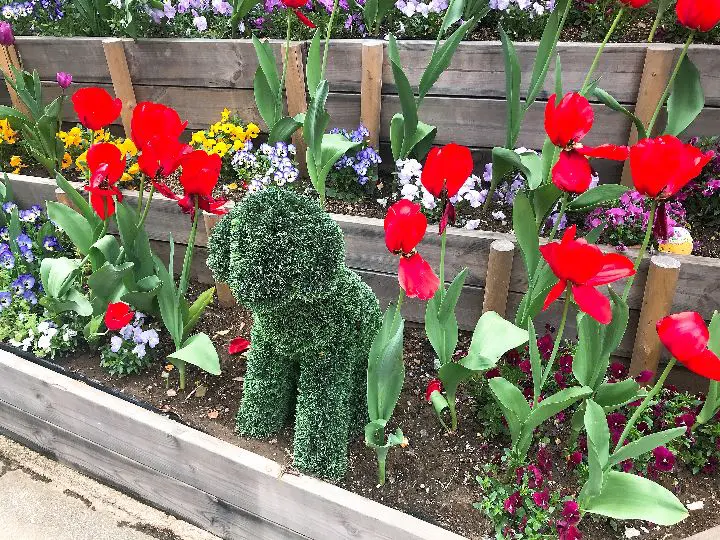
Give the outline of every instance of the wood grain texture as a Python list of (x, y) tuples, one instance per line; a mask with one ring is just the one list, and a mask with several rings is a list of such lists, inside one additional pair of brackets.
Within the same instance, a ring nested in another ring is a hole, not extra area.
[(484, 298), (482, 312), (494, 311), (505, 318), (506, 312), (510, 281), (515, 247), (514, 243), (508, 240), (496, 240), (491, 243), (488, 259)]
[(368, 140), (373, 147), (377, 148), (379, 144), (381, 115), (381, 107), (383, 56), (384, 42), (374, 41), (369, 41), (362, 44), (361, 87), (361, 106), (360, 119), (363, 125), (367, 128), (369, 133)]
[(17, 51), (15, 46), (11, 45), (9, 46), (0, 46), (0, 70), (6, 78), (5, 81), (10, 102), (14, 108), (24, 113), (28, 112), (27, 108), (12, 87), (10, 82), (14, 82), (15, 78), (11, 69), (22, 69), (22, 65), (18, 56)]
[(134, 109), (137, 103), (133, 86), (133, 82), (131, 78), (126, 57), (125, 48), (126, 44), (132, 43), (132, 40), (120, 38), (109, 38), (103, 41), (103, 46), (107, 63), (111, 76), (115, 97), (120, 99), (122, 103), (121, 119), (126, 137), (131, 137), (132, 132), (131, 127), (131, 122)]
[[(222, 505), (226, 503), (297, 533), (318, 540), (348, 538), (359, 540), (432, 540), (437, 539), (464, 540), (459, 536), (392, 509), (311, 477), (284, 475), (280, 464), (190, 428), (65, 376), (1, 351), (0, 356), (0, 395), (5, 403), (41, 420), (48, 426), (59, 428), (93, 443), (104, 450), (105, 455), (112, 456), (111, 452), (210, 495)], [(254, 538), (265, 538), (261, 533)]]
[(37, 70), (41, 79), (48, 81), (54, 81), (58, 71), (64, 71), (72, 74), (74, 83), (100, 83), (109, 84), (111, 80), (104, 53), (102, 42), (104, 38), (86, 37), (75, 37), (69, 38), (61, 37), (17, 36), (16, 43), (25, 64), (27, 70)]
[[(285, 83), (286, 103), (288, 116), (295, 116), (306, 112), (308, 106), (306, 88), (304, 62), (304, 47), (302, 43), (297, 42), (291, 44), (287, 55), (288, 59), (287, 73)], [(298, 128), (292, 136), (292, 141), (296, 148), (296, 157), (298, 164), (299, 171), (302, 176), (308, 176), (307, 167), (306, 154), (307, 146), (303, 137), (302, 128)], [(283, 63), (285, 56), (285, 46), (283, 43), (282, 50)]]

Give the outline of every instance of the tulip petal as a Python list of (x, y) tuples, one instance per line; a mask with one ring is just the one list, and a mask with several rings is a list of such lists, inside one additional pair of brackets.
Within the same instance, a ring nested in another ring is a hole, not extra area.
[(421, 176), (421, 181), (424, 187), (435, 197), (439, 197), (445, 188), (449, 197), (455, 196), (470, 176), (473, 169), (473, 163), (471, 151), (466, 147), (451, 143), (441, 148), (437, 147), (432, 148), (427, 156)]
[(427, 219), (423, 213), (419, 204), (413, 203), (408, 200), (402, 199), (394, 204), (389, 208), (384, 221), (385, 239), (386, 246), (390, 252), (394, 253), (398, 252), (408, 254), (415, 249), (422, 239), (427, 229)]
[(312, 29), (316, 28), (316, 26), (310, 19), (297, 9), (295, 9), (294, 12), (299, 20), (303, 24), (307, 27)]
[(228, 347), (228, 354), (232, 355), (236, 355), (244, 352), (249, 349), (251, 344), (250, 341), (242, 337), (237, 337), (232, 339)]
[(417, 252), (409, 257), (401, 257), (399, 264), (398, 275), (399, 283), (408, 297), (412, 298), (416, 297), (422, 300), (428, 300), (434, 296), (440, 285), (439, 279), (429, 264)]
[(576, 151), (563, 151), (552, 170), (552, 181), (555, 186), (566, 192), (580, 194), (585, 192), (589, 188), (592, 181), (592, 169), (587, 158)]
[(631, 260), (621, 254), (613, 253), (603, 255), (603, 265), (600, 271), (593, 277), (586, 281), (584, 285), (593, 286), (605, 285), (621, 279), (629, 277), (635, 274), (634, 264)]
[(573, 297), (580, 310), (588, 315), (602, 324), (609, 324), (612, 319), (612, 313), (610, 303), (608, 298), (591, 286), (583, 285), (574, 285), (572, 288)]
[(578, 153), (587, 157), (606, 159), (618, 161), (625, 161), (629, 156), (629, 147), (609, 144), (604, 144), (596, 147), (584, 146), (580, 146), (575, 149)]
[(709, 338), (709, 331), (702, 317), (696, 312), (682, 312), (662, 318), (657, 324), (656, 328), (660, 341), (677, 360), (685, 364), (701, 354), (707, 349)]
[(708, 349), (707, 349), (695, 357), (693, 357), (680, 362), (691, 371), (703, 377), (716, 381), (720, 381), (720, 360), (717, 355)]
[(556, 107), (557, 94), (553, 94), (546, 105), (545, 116), (545, 126), (546, 132), (555, 146), (564, 148), (572, 142), (577, 142), (584, 138), (592, 127), (594, 120), (594, 113), (592, 107), (587, 99), (578, 93), (573, 92), (565, 95)]
[(557, 300), (562, 294), (565, 290), (567, 286), (567, 282), (561, 279), (556, 285), (552, 287), (547, 296), (544, 302), (543, 311), (547, 310), (551, 304)]

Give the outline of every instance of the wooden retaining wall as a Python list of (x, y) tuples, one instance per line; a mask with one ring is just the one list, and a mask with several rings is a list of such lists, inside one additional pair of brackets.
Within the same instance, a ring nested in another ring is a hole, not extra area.
[(184, 519), (222, 538), (278, 540), (466, 540), (461, 536), (312, 477), (284, 473), (283, 465), (183, 425), (151, 411), (0, 349), (0, 433), (50, 454), (54, 458)]
[[(715, 309), (720, 308), (720, 259), (694, 256), (676, 256), (680, 263), (676, 287), (668, 290), (657, 285), (646, 290), (646, 282), (650, 260), (645, 260), (633, 285), (628, 301), (631, 311), (629, 328), (617, 354), (626, 358), (631, 358), (645, 294), (665, 295), (673, 311), (696, 310), (709, 319)], [(382, 220), (344, 215), (332, 215), (343, 231), (346, 244), (346, 264), (360, 274), (374, 290), (383, 306), (397, 298), (397, 258), (391, 255), (385, 247)], [(446, 258), (446, 275), (451, 279), (466, 266), (470, 270), (458, 306), (458, 323), (463, 330), (472, 330), (482, 312), (486, 283), (488, 279), (488, 261), (491, 244), (497, 240), (515, 241), (513, 235), (499, 233), (449, 228)], [(191, 228), (188, 216), (181, 213), (175, 201), (157, 195), (146, 222), (146, 228), (156, 250), (162, 256), (167, 256), (169, 234), (180, 244), (186, 243)], [(10, 175), (13, 192), (18, 204), (25, 206), (55, 199), (55, 182), (49, 179), (16, 175)], [(512, 260), (507, 296), (507, 317), (512, 318), (527, 287), (521, 254), (517, 253)], [(207, 237), (204, 230), (201, 226), (198, 230), (196, 255), (193, 264), (193, 275), (203, 283), (212, 283), (212, 275), (205, 265)], [(418, 249), (436, 269), (439, 263), (440, 244), (438, 236), (431, 227)], [(410, 321), (422, 322), (424, 318), (424, 303), (409, 299), (404, 305), (404, 314)], [(541, 328), (543, 323), (558, 324), (561, 305), (557, 301), (549, 310), (541, 315), (537, 327)], [(574, 317), (570, 317), (566, 332), (568, 338), (575, 338)], [(129, 191), (124, 194), (130, 202), (137, 198), (136, 192)], [(654, 328), (650, 325), (644, 331), (654, 335)], [(622, 290), (623, 281), (614, 286), (616, 291)], [(183, 255), (180, 250), (176, 255), (176, 260)]]
[[(189, 129), (202, 129), (216, 120), (224, 107), (237, 111), (246, 120), (263, 126), (254, 104), (252, 85), (257, 63), (252, 43), (248, 40), (164, 39), (119, 40), (122, 44), (136, 101), (153, 100), (175, 107), (189, 123)], [(505, 77), (501, 47), (498, 42), (464, 42), (459, 47), (448, 70), (442, 75), (422, 105), (420, 115), (423, 121), (438, 126), (437, 144), (453, 141), (474, 148), (479, 163), (488, 162), (488, 149), (505, 141)], [(328, 102), (333, 126), (354, 128), (362, 117), (370, 124), (373, 115), (378, 116), (379, 138), (385, 154), (389, 136), (389, 123), (392, 115), (401, 109), (386, 55), (386, 43), (369, 40), (338, 40), (332, 42), (329, 55), (328, 74), (331, 91)], [(98, 85), (112, 91), (114, 82), (108, 65), (107, 38), (18, 37), (16, 46), (25, 69), (37, 69), (47, 89), (48, 99), (60, 92), (55, 82), (56, 71), (73, 73), (75, 87)], [(596, 71), (601, 78), (600, 85), (623, 103), (633, 108), (639, 97), (647, 94), (647, 88), (668, 74), (657, 72), (673, 62), (648, 61), (651, 54), (676, 57), (680, 47), (675, 45), (609, 44)], [(697, 45), (691, 48), (690, 55), (702, 73), (707, 107), (683, 136), (718, 134), (720, 124), (720, 57), (716, 46)], [(562, 60), (565, 89), (578, 89), (597, 49), (597, 43), (561, 43), (558, 48)], [(630, 121), (598, 104), (595, 108), (596, 116), (595, 127), (586, 139), (588, 144), (612, 143), (625, 145), (630, 137)], [(545, 101), (552, 90), (554, 75), (552, 66), (544, 90), (528, 113), (517, 145), (539, 149), (544, 139), (543, 122)], [(400, 41), (400, 55), (411, 83), (416, 85), (432, 51), (432, 41)], [(537, 47), (537, 43), (517, 43), (517, 49), (523, 72), (523, 92), (527, 85)], [(380, 104), (361, 110), (361, 92), (365, 76), (365, 91), (377, 96), (377, 87), (366, 82), (381, 59), (378, 75), (381, 83)], [(596, 159), (595, 164), (604, 181), (618, 182), (623, 164)], [(273, 40), (277, 61), (281, 65), (281, 41)], [(300, 63), (304, 62), (306, 43), (301, 43)], [(67, 120), (74, 120), (72, 108), (65, 110)], [(6, 93), (0, 101), (10, 101)]]

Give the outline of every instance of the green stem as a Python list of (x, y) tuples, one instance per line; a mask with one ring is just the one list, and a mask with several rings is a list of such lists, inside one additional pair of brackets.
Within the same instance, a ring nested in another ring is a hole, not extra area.
[(144, 189), (145, 175), (141, 174), (139, 187), (138, 192), (137, 213), (140, 214), (142, 207), (143, 200), (144, 196)]
[(289, 53), (291, 33), (291, 24), (293, 12), (289, 9), (286, 9), (287, 15), (287, 28), (285, 46), (285, 52), (284, 57), (282, 77), (280, 83), (279, 90), (279, 94), (277, 97), (278, 102), (282, 102), (282, 94), (285, 84), (287, 73), (289, 58)]
[(641, 415), (645, 410), (653, 398), (659, 393), (663, 386), (665, 381), (676, 362), (676, 358), (671, 358), (662, 374), (656, 383), (637, 408), (626, 425), (618, 441), (613, 453), (617, 452), (619, 448), (621, 448), (630, 431), (634, 426)]
[(585, 95), (589, 87), (593, 75), (598, 65), (601, 56), (606, 46), (617, 27), (625, 11), (625, 5), (619, 9), (614, 20), (598, 50), (595, 56), (581, 88), (581, 94)]
[(143, 211), (139, 221), (136, 229), (141, 230), (143, 226), (149, 211), (150, 206), (155, 192), (155, 185), (152, 183), (148, 197), (148, 200)]
[[(651, 237), (658, 203), (655, 199), (651, 202), (651, 206), (645, 232), (644, 238), (634, 263), (634, 270), (637, 272), (647, 251)], [(622, 296), (623, 300), (627, 300), (631, 288), (636, 274), (630, 277), (629, 277)]]
[(691, 44), (692, 44), (696, 31), (694, 30), (690, 32), (682, 51), (664, 91), (662, 96), (658, 103), (647, 129), (647, 133), (651, 138), (653, 131), (653, 129), (660, 113), (669, 95), (680, 68)]
[(655, 34), (659, 26), (662, 13), (659, 9), (658, 12), (651, 28), (649, 36), (647, 41), (648, 43), (652, 43), (654, 39)]
[(194, 209), (195, 209), (193, 222), (185, 254), (182, 271), (178, 288), (178, 296), (183, 298), (186, 293), (189, 279), (190, 267), (194, 245), (196, 237), (200, 214), (198, 206), (199, 204), (199, 200), (196, 195)]
[(552, 369), (556, 357), (559, 351), (560, 344), (562, 340), (567, 320), (571, 298), (571, 293), (568, 286), (568, 288), (565, 293), (566, 295), (561, 320), (556, 338), (554, 344), (552, 352), (542, 376), (541, 383), (538, 390), (537, 395), (534, 396), (534, 403), (537, 404), (541, 393)]
[[(446, 241), (446, 230), (444, 230), (441, 235), (440, 267), (439, 270), (440, 289), (441, 293), (440, 298), (442, 302), (444, 296), (445, 290), (445, 263)], [(446, 204), (450, 204), (449, 202)]]
[(384, 485), (386, 480), (386, 466), (387, 450), (385, 449), (385, 453), (377, 452), (378, 470), (378, 482), (380, 485)]
[(180, 361), (173, 359), (176, 364), (178, 368), (179, 378), (179, 386), (180, 390), (184, 390), (186, 385), (186, 364), (184, 361)]
[(400, 288), (397, 301), (397, 305), (395, 313), (393, 318), (393, 322), (390, 328), (394, 328), (395, 326), (396, 321), (399, 315), (401, 316), (401, 312), (403, 300), (405, 296), (405, 291), (400, 286)]
[(321, 81), (325, 79), (325, 75), (326, 71), (329, 48), (329, 43), (331, 35), (332, 29), (334, 25), (335, 16), (337, 11), (339, 0), (334, 0), (333, 7), (330, 18), (327, 28), (325, 40), (325, 44), (323, 54), (323, 58), (320, 77)]
[(548, 241), (551, 242), (553, 241), (558, 230), (562, 217), (565, 215), (569, 201), (569, 193), (565, 192), (564, 193), (561, 199), (561, 205), (560, 210), (558, 216), (548, 237)]
[[(62, 89), (62, 93), (61, 98), (59, 104), (59, 108), (57, 120), (57, 129), (56, 133), (59, 133), (62, 129), (62, 115), (64, 102), (66, 97), (65, 94), (65, 89)], [(57, 174), (62, 171), (62, 162), (64, 155), (64, 150), (57, 154), (57, 134), (54, 140), (55, 144), (56, 156), (56, 168), (55, 173)]]

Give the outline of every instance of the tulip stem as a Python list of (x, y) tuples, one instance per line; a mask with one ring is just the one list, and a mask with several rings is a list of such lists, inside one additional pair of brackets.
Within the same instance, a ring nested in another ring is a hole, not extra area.
[[(657, 200), (653, 199), (651, 205), (644, 238), (634, 263), (634, 269), (636, 273), (641, 264), (649, 245), (654, 224), (657, 207)], [(623, 300), (627, 300), (631, 288), (636, 274), (629, 277), (622, 296)]]
[(561, 201), (561, 205), (558, 216), (554, 224), (548, 237), (548, 241), (551, 242), (553, 241), (558, 231), (559, 225), (562, 218), (566, 212), (569, 199), (569, 193), (564, 191)]
[(400, 287), (399, 293), (396, 306), (396, 310), (393, 319), (393, 324), (391, 325), (391, 329), (395, 327), (395, 325), (398, 315), (402, 318), (401, 311), (402, 305), (405, 294), (405, 290)]
[(282, 100), (282, 94), (286, 79), (289, 59), (289, 52), (291, 33), (291, 18), (293, 13), (290, 9), (286, 9), (287, 15), (287, 28), (285, 46), (283, 68), (282, 76), (279, 87), (277, 99), (279, 104)]
[(560, 344), (562, 340), (567, 320), (571, 298), (571, 294), (569, 285), (565, 292), (566, 295), (562, 314), (560, 324), (558, 328), (558, 333), (556, 337), (550, 357), (542, 375), (541, 383), (534, 398), (534, 402), (535, 406), (537, 403), (551, 371), (559, 350)]
[(138, 190), (137, 215), (141, 213), (144, 196), (144, 187), (145, 175), (141, 173)]
[(690, 33), (685, 43), (679, 58), (662, 95), (658, 103), (648, 126), (647, 131), (648, 136), (652, 138), (653, 129), (660, 113), (667, 100), (681, 66), (687, 54), (689, 48), (693, 41), (696, 31), (694, 30), (690, 32)]
[[(440, 291), (440, 299), (442, 303), (444, 297), (445, 291), (445, 262), (446, 240), (446, 228), (441, 235), (440, 267), (439, 269)], [(446, 204), (450, 204), (449, 202)]]
[(661, 10), (659, 8), (657, 13), (649, 34), (647, 42), (652, 43), (654, 39), (655, 34), (659, 26), (660, 22), (660, 20), (663, 14)]
[(650, 401), (659, 393), (663, 386), (665, 381), (676, 362), (676, 360), (673, 356), (669, 361), (662, 374), (656, 383), (643, 400), (639, 407), (636, 408), (630, 419), (627, 423), (618, 441), (613, 453), (617, 452), (623, 445), (623, 443), (630, 431), (634, 426), (641, 415), (645, 410), (649, 404)]
[(606, 46), (617, 27), (625, 11), (625, 5), (619, 9), (619, 10), (614, 20), (598, 50), (595, 56), (581, 88), (581, 94), (584, 96), (588, 91), (592, 77), (599, 63), (600, 58)]
[(324, 80), (326, 71), (328, 57), (329, 47), (329, 43), (334, 22), (338, 6), (339, 0), (334, 0), (333, 7), (327, 28), (325, 42), (321, 72), (320, 77), (320, 81)]
[(152, 201), (155, 190), (155, 185), (152, 183), (148, 197), (148, 200), (143, 211), (138, 223), (137, 230), (141, 230), (143, 226), (149, 211), (150, 205)]
[(187, 290), (191, 260), (197, 231), (199, 218), (200, 214), (199, 209), (199, 197), (195, 195), (194, 211), (192, 227), (186, 248), (182, 271), (178, 288), (178, 296), (183, 298)]

